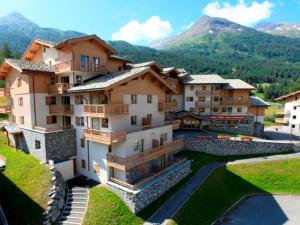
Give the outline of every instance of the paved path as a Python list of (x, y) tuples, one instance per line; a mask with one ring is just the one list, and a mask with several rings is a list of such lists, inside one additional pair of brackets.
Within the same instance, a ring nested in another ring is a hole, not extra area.
[[(157, 224), (164, 224), (178, 212), (185, 203), (193, 194), (197, 189), (201, 187), (201, 186), (212, 173), (216, 169), (226, 164), (225, 162), (217, 162), (211, 163), (206, 165), (194, 176), (179, 190), (163, 205), (152, 215), (144, 225)], [(255, 163), (265, 161), (280, 160), (284, 160), (294, 158), (300, 158), (300, 153), (294, 153), (296, 154), (281, 155), (277, 155), (265, 157), (260, 157), (248, 159), (238, 160), (230, 162), (227, 162), (227, 164)]]
[(214, 224), (217, 225), (241, 225), (239, 224), (248, 225), (280, 225), (284, 224), (287, 225), (300, 225), (300, 196), (274, 195), (255, 195), (253, 196), (247, 197), (241, 201), (225, 214), (226, 215)]

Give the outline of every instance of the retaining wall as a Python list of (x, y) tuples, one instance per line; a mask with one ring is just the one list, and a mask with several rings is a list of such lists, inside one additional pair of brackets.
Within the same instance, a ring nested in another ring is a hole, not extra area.
[(253, 154), (276, 153), (280, 153), (292, 151), (299, 151), (299, 147), (291, 143), (264, 142), (248, 141), (227, 140), (209, 139), (203, 139), (192, 137), (185, 137), (185, 149), (191, 151), (204, 152), (209, 154), (220, 155), (249, 155)]
[(148, 182), (147, 184), (136, 191), (130, 191), (125, 189), (120, 186), (113, 184), (110, 182), (107, 183), (108, 188), (120, 196), (132, 211), (136, 213), (140, 211), (151, 203), (157, 199), (164, 193), (174, 186), (191, 172), (191, 160), (184, 160), (178, 164), (174, 167), (171, 167), (158, 177), (153, 180)]

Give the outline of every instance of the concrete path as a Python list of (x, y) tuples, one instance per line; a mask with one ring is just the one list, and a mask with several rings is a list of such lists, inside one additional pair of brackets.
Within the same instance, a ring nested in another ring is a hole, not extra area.
[(229, 165), (232, 164), (255, 163), (266, 161), (279, 160), (285, 160), (293, 158), (300, 158), (300, 153), (294, 153), (296, 154), (281, 155), (277, 155), (265, 157), (260, 157), (248, 159), (239, 160), (228, 162), (219, 162), (211, 163), (206, 165), (194, 176), (179, 190), (163, 205), (152, 215), (144, 225), (159, 224), (166, 224), (168, 220), (172, 218), (181, 208), (188, 200), (192, 196), (195, 191), (201, 187), (201, 186), (212, 173), (216, 169), (227, 164)]
[(284, 225), (300, 225), (300, 196), (274, 195), (254, 195), (246, 198), (242, 200), (237, 204), (218, 221), (214, 225), (241, 225), (239, 224), (248, 225)]

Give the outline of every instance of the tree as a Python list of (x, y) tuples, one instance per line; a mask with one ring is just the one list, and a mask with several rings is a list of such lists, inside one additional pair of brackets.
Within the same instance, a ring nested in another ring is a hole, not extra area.
[(1, 62), (4, 58), (8, 58), (12, 57), (12, 54), (10, 49), (6, 41), (2, 46), (1, 50), (0, 51), (0, 58)]

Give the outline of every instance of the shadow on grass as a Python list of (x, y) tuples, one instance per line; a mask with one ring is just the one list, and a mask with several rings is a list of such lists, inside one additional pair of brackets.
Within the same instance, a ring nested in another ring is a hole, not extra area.
[(35, 202), (6, 177), (4, 174), (0, 173), (0, 203), (1, 205), (9, 225), (20, 225), (24, 224), (29, 225), (35, 225), (42, 224), (43, 219), (42, 215), (43, 209), (40, 205)]
[(281, 225), (288, 221), (288, 218), (282, 210), (274, 198), (267, 192), (252, 184), (223, 167), (222, 167), (214, 171), (212, 176), (195, 192), (173, 219), (174, 223), (180, 225), (207, 225), (211, 224), (215, 221), (227, 210), (231, 207), (245, 195), (254, 193), (267, 194), (269, 197), (267, 202), (263, 201), (257, 201), (243, 202), (246, 204), (239, 205), (229, 212), (222, 220), (217, 222), (216, 224), (231, 225), (264, 225), (268, 224), (277, 225)]

